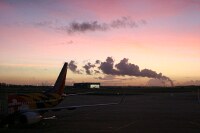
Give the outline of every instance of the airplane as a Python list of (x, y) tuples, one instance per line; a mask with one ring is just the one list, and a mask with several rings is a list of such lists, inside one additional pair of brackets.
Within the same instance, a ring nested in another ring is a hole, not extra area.
[(27, 125), (37, 123), (43, 119), (42, 115), (46, 112), (52, 110), (52, 111), (56, 111), (64, 109), (72, 110), (77, 108), (86, 107), (102, 106), (119, 104), (119, 102), (115, 103), (116, 102), (110, 103), (105, 103), (86, 105), (68, 106), (60, 107), (56, 107), (64, 98), (63, 96), (64, 92), (66, 76), (68, 63), (66, 62), (65, 62), (59, 75), (53, 87), (44, 92), (39, 93), (19, 94), (11, 94), (7, 96), (7, 111), (1, 112), (1, 108), (0, 110), (0, 114), (1, 114), (5, 114), (3, 116), (1, 115), (0, 122), (1, 125), (18, 125), (16, 124)]

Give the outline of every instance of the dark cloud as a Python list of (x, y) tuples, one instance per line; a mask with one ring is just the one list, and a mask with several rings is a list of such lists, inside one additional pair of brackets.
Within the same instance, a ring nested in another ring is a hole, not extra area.
[(113, 61), (112, 57), (107, 57), (107, 58), (105, 62), (101, 62), (100, 66), (99, 67), (100, 71), (101, 69), (104, 74), (117, 75), (117, 72), (114, 68), (113, 70), (114, 63), (114, 59)]
[(141, 69), (140, 75), (143, 77), (153, 78), (151, 77), (155, 78), (160, 79), (162, 78), (162, 74), (161, 73), (157, 74), (156, 71), (153, 71), (149, 69), (143, 69), (142, 71)]
[(99, 74), (100, 72), (101, 71), (95, 70), (94, 69), (95, 74)]
[(88, 75), (91, 75), (92, 73), (92, 71), (90, 69), (95, 67), (95, 65), (90, 64), (92, 63), (87, 63), (87, 64), (83, 66), (83, 67)]
[[(101, 80), (116, 79), (118, 79), (114, 76), (129, 76), (142, 77), (146, 77), (160, 80), (161, 82), (168, 81), (166, 82), (171, 83), (171, 86), (173, 86), (173, 82), (170, 78), (163, 75), (161, 74), (163, 73), (157, 73), (157, 72), (147, 68), (140, 70), (139, 66), (129, 62), (128, 58), (123, 58), (120, 62), (115, 65), (115, 62), (113, 58), (111, 57), (107, 57), (106, 61), (102, 62), (103, 61), (98, 60), (94, 63), (93, 64), (89, 62), (82, 67), (85, 69), (86, 74), (91, 75), (95, 73), (96, 74), (104, 74), (108, 77), (98, 77), (97, 79)], [(81, 70), (77, 70), (77, 67), (74, 61), (71, 61), (69, 64), (69, 69), (75, 73), (84, 74), (79, 72), (81, 72)], [(124, 79), (119, 79), (122, 80)]]
[(75, 72), (77, 68), (76, 64), (75, 66), (75, 61), (70, 61), (69, 65), (69, 69), (73, 72)]
[(75, 73), (82, 74), (81, 71), (82, 70), (77, 70), (77, 66), (75, 62), (76, 61), (71, 60), (68, 66), (71, 71)]
[(21, 26), (27, 25), (31, 25), (38, 28), (49, 28), (58, 31), (64, 31), (68, 33), (68, 34), (79, 33), (91, 32), (98, 31), (106, 31), (114, 29), (127, 28), (136, 28), (142, 25), (143, 25), (147, 24), (146, 20), (143, 19), (139, 20), (136, 21), (131, 19), (131, 17), (123, 17), (116, 19), (109, 22), (98, 22), (97, 20), (91, 21), (87, 21), (81, 22), (73, 21), (67, 24), (63, 24), (63, 23), (56, 21), (58, 20), (37, 21), (29, 23), (30, 22), (15, 22), (14, 25)]
[(106, 74), (114, 75), (125, 76), (125, 75), (132, 76), (140, 76), (140, 71), (138, 66), (130, 63), (128, 63), (128, 59), (126, 58), (125, 58), (119, 62), (119, 63), (115, 65), (115, 68), (114, 65), (114, 61), (112, 57), (107, 57), (107, 58), (105, 62), (101, 62), (100, 66), (99, 67), (100, 71), (101, 69), (103, 73)]
[(153, 78), (161, 80), (166, 80), (170, 82), (173, 87), (173, 83), (171, 79), (167, 77), (162, 75), (162, 73), (158, 73), (155, 71), (148, 69), (144, 69), (140, 71), (139, 66), (135, 65), (136, 64), (129, 63), (127, 58), (122, 59), (119, 63), (114, 66), (114, 61), (112, 57), (107, 57), (106, 61), (101, 63), (99, 67), (100, 70), (105, 74), (112, 75), (125, 76), (125, 75), (129, 76), (144, 77)]
[(138, 66), (134, 64), (128, 63), (128, 59), (126, 58), (124, 58), (124, 59), (119, 62), (121, 63), (116, 64), (115, 67), (117, 68), (118, 72), (118, 74), (124, 76), (125, 75), (132, 76), (135, 75), (133, 76), (138, 76), (140, 73), (139, 67)]
[(109, 23), (102, 23), (97, 21), (83, 22), (75, 22), (75, 21), (71, 23), (70, 24), (65, 26), (61, 26), (61, 27), (57, 29), (64, 31), (65, 31), (70, 34), (75, 33), (83, 33), (89, 31), (105, 31), (113, 29), (124, 28), (135, 28), (139, 26), (140, 25), (146, 24), (146, 21), (142, 19), (143, 20), (135, 21), (133, 20), (129, 17), (122, 17), (122, 18), (114, 20)]
[(94, 22), (82, 22), (84, 23), (73, 22), (67, 27), (65, 27), (67, 32), (70, 34), (76, 32), (81, 32), (92, 31), (96, 31), (96, 30), (100, 31), (104, 31), (108, 29), (108, 28), (107, 24), (103, 23), (104, 24), (100, 24), (96, 21), (92, 21)]
[(95, 64), (100, 64), (102, 62), (100, 60), (96, 60)]

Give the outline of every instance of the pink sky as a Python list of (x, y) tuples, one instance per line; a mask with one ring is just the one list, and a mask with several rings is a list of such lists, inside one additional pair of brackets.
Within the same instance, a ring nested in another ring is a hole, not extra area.
[[(64, 62), (69, 62), (73, 59), (80, 70), (88, 62), (94, 63), (97, 60), (105, 61), (107, 57), (111, 57), (115, 60), (115, 64), (119, 63), (123, 58), (129, 58), (129, 63), (138, 65), (141, 70), (146, 68), (163, 74), (173, 80), (175, 85), (196, 84), (200, 84), (200, 1), (196, 0), (169, 0), (165, 1), (157, 0), (127, 0), (123, 1), (119, 0), (58, 0), (42, 1), (4, 0), (0, 2), (0, 38), (1, 42), (0, 47), (0, 82), (16, 84), (40, 84), (44, 83), (53, 84)], [(104, 85), (147, 85), (152, 78), (131, 76), (115, 76), (103, 74), (104, 73), (88, 75), (83, 70), (83, 74), (76, 74), (69, 70), (67, 77), (67, 84), (71, 84), (74, 82), (100, 82)], [(71, 23), (80, 25), (87, 24), (83, 29), (72, 29)], [(97, 79), (102, 76), (104, 80)], [(73, 32), (69, 33), (70, 27)]]

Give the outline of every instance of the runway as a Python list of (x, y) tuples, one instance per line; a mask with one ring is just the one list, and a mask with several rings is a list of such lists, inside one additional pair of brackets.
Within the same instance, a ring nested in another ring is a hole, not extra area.
[[(1, 133), (4, 132), (11, 132), (20, 133), (24, 132), (35, 133), (35, 132), (40, 133), (55, 133), (53, 132), (60, 133), (64, 132), (67, 133), (102, 133), (106, 132), (127, 133), (127, 132), (134, 133), (200, 133), (200, 105), (197, 100), (196, 94), (189, 92), (184, 93), (150, 93), (138, 95), (129, 95), (125, 96), (125, 101), (118, 105), (105, 106), (85, 108), (81, 108), (74, 110), (62, 110), (58, 112), (50, 112), (46, 114), (46, 117), (51, 116), (56, 116), (56, 118), (42, 121), (39, 124), (28, 127), (12, 128), (8, 128), (0, 129)], [(83, 95), (79, 96), (67, 97), (59, 106), (73, 105), (86, 104), (101, 103), (110, 102), (116, 102), (120, 100), (122, 96), (116, 95)]]

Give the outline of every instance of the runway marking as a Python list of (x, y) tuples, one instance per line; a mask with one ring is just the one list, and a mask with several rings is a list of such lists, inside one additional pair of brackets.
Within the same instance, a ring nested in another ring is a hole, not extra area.
[(53, 120), (57, 118), (56, 116), (52, 116), (50, 117), (46, 117), (42, 119), (47, 120), (52, 120), (53, 118)]
[(136, 123), (136, 121), (132, 122), (131, 122), (120, 127), (114, 130), (114, 132), (116, 132), (122, 129), (129, 127), (131, 125)]

